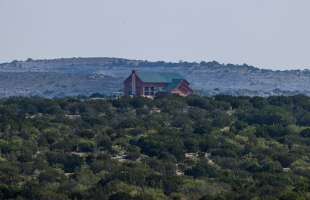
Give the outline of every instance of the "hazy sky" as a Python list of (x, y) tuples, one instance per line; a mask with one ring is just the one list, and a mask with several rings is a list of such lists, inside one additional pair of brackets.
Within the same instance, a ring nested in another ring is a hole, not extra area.
[(260, 67), (277, 69), (298, 68), (310, 68), (310, 0), (0, 0), (0, 62), (16, 59), (38, 58), (73, 57), (95, 57), (102, 56), (173, 61), (185, 60), (189, 61), (216, 60), (220, 62), (241, 64), (246, 63)]

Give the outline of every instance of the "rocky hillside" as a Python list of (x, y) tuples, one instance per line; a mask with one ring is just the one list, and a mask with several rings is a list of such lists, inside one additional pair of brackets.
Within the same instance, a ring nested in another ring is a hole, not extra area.
[(16, 61), (0, 64), (0, 97), (15, 96), (31, 96), (36, 95), (48, 97), (61, 97), (66, 96), (89, 95), (93, 93), (99, 93), (109, 95), (114, 92), (119, 91), (122, 87), (122, 82), (129, 74), (132, 69), (147, 71), (176, 71), (183, 75), (190, 81), (193, 88), (200, 94), (209, 95), (222, 94), (259, 96), (304, 94), (310, 95), (310, 70), (298, 70), (280, 71), (264, 70), (246, 65), (221, 64), (217, 62), (181, 62), (177, 63), (159, 62), (151, 62), (139, 60), (131, 60), (115, 58), (69, 58), (67, 59), (39, 60)]

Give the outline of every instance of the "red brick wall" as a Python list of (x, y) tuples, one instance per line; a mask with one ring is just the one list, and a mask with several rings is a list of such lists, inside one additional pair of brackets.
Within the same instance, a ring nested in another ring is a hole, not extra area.
[[(133, 74), (131, 74), (130, 77), (127, 78), (124, 82), (124, 93), (126, 96), (131, 95), (130, 92), (132, 89), (132, 80)], [(136, 75), (136, 94), (138, 95), (142, 95), (142, 87), (143, 83)]]

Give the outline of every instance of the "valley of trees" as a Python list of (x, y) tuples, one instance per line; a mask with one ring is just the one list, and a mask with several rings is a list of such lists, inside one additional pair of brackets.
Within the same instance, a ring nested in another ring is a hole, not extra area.
[(185, 98), (170, 96), (152, 100), (141, 98), (123, 98), (116, 100), (84, 99), (75, 98), (45, 99), (37, 97), (27, 98), (16, 97), (0, 100), (0, 199), (39, 200), (86, 200), (90, 199), (111, 200), (306, 200), (310, 198), (310, 98), (305, 96), (282, 97), (278, 96), (265, 98), (259, 97), (238, 97), (226, 96), (204, 97), (193, 96)]

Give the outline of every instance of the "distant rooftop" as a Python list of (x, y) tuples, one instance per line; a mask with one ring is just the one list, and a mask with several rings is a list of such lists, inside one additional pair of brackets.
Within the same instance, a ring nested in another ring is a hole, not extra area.
[(139, 71), (137, 72), (136, 72), (139, 77), (143, 82), (158, 83), (171, 83), (177, 80), (182, 80), (185, 78), (180, 75), (176, 73), (168, 72), (163, 73), (159, 72), (153, 72)]

